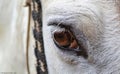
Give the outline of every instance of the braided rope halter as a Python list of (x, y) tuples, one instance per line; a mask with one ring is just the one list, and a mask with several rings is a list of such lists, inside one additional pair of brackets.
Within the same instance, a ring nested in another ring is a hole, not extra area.
[(37, 60), (37, 64), (36, 68), (37, 74), (48, 74), (47, 63), (46, 64), (46, 59), (44, 51), (43, 35), (42, 32), (42, 12), (41, 1), (39, 0), (32, 0), (32, 5), (33, 3), (31, 10), (32, 8), (32, 17), (34, 21), (34, 26), (33, 33), (35, 40), (35, 50), (34, 48), (36, 58)]

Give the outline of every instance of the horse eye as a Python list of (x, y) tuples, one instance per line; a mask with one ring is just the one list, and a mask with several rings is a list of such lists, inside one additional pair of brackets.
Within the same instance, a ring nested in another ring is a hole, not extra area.
[(77, 49), (79, 47), (77, 42), (76, 39), (75, 39), (73, 34), (68, 30), (65, 30), (61, 31), (55, 31), (53, 34), (53, 39), (56, 45), (63, 48), (67, 48), (68, 50), (71, 49)]
[(52, 31), (53, 42), (54, 40), (55, 45), (63, 51), (63, 52), (70, 51), (71, 54), (71, 52), (76, 54), (78, 56), (83, 56), (85, 58), (89, 57), (88, 56), (88, 54), (87, 54), (85, 46), (81, 43), (78, 43), (79, 39), (78, 41), (76, 37), (74, 34), (71, 30), (63, 28), (57, 28), (56, 31), (55, 29), (53, 33)]

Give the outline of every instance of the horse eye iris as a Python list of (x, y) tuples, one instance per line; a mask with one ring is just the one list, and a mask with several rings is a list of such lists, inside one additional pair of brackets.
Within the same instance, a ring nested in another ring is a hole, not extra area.
[(76, 49), (78, 46), (77, 42), (73, 35), (70, 31), (67, 30), (63, 31), (58, 31), (54, 32), (53, 36), (54, 34), (54, 42), (61, 47), (67, 48), (71, 48)]

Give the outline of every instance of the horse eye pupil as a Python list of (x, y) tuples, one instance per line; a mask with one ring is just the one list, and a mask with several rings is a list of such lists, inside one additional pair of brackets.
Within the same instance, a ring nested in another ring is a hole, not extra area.
[(58, 32), (54, 34), (56, 39), (64, 39), (65, 38), (65, 34), (63, 33)]

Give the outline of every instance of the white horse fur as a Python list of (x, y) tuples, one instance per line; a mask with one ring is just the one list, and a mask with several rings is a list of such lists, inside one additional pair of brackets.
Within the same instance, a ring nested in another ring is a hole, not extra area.
[[(43, 35), (44, 41), (45, 51), (47, 62), (49, 73), (50, 74), (120, 74), (120, 0), (40, 0), (42, 1), (43, 21)], [(53, 41), (52, 34), (53, 31), (58, 29), (60, 27), (54, 26), (48, 26), (49, 22), (53, 22), (58, 21), (60, 20), (68, 24), (71, 23), (73, 23), (73, 29), (78, 29), (83, 32), (88, 41), (85, 41), (89, 43), (87, 43), (88, 49), (87, 48), (88, 57), (86, 60), (84, 57), (80, 56), (79, 57), (72, 54), (61, 52), (59, 48), (55, 45)]]

